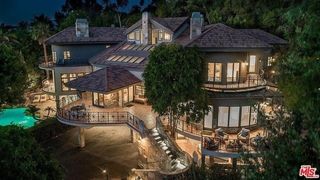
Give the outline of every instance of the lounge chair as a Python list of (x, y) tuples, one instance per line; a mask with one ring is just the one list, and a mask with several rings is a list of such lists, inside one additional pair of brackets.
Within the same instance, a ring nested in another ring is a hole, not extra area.
[(225, 143), (225, 140), (226, 142), (229, 138), (229, 135), (227, 133), (226, 134), (222, 128), (219, 128), (215, 130), (215, 138), (219, 139), (221, 143)]
[(249, 143), (250, 135), (250, 130), (245, 128), (240, 129), (242, 130), (237, 134), (237, 139), (244, 143), (248, 144)]

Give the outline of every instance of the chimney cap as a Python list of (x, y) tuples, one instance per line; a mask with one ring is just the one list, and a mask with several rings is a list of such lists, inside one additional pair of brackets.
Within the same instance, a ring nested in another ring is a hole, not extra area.
[(76, 21), (76, 23), (88, 23), (87, 19), (83, 18), (77, 18)]

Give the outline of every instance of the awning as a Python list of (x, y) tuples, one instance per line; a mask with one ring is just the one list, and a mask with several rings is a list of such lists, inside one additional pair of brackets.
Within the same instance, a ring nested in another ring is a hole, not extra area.
[(66, 84), (67, 87), (76, 89), (80, 91), (86, 91), (93, 92), (106, 93), (115, 90), (141, 82), (141, 80), (127, 70), (123, 68), (114, 66), (110, 66), (93, 72), (82, 77), (80, 77), (67, 83)]

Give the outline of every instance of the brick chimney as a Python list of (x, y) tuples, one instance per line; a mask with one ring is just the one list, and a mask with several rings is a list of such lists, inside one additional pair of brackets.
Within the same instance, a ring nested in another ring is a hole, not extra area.
[(141, 43), (146, 45), (147, 44), (149, 43), (149, 20), (150, 16), (149, 12), (143, 12), (142, 15), (142, 30), (141, 28), (142, 32)]
[(76, 29), (76, 37), (89, 37), (89, 25), (87, 19), (76, 19), (75, 27)]
[(201, 35), (203, 26), (204, 18), (203, 20), (203, 15), (199, 12), (193, 12), (191, 17), (190, 20), (190, 39), (194, 39), (193, 38), (198, 36)]

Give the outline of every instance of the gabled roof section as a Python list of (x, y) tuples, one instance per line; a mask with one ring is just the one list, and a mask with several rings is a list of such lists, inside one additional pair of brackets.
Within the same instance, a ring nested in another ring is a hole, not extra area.
[(153, 20), (157, 22), (163, 26), (167, 28), (173, 32), (176, 32), (179, 28), (183, 24), (190, 18), (186, 17), (174, 17), (164, 18), (152, 17), (152, 21)]
[(113, 66), (112, 68), (111, 66), (93, 72), (84, 76), (78, 78), (69, 82), (66, 84), (68, 87), (76, 89), (80, 91), (85, 91), (94, 92), (105, 93), (125, 87), (137, 83), (141, 82), (141, 80), (127, 70), (120, 67)]
[(241, 31), (247, 34), (260, 40), (269, 44), (276, 45), (285, 45), (289, 43), (285, 40), (279, 37), (269, 33), (263, 30), (259, 29), (238, 29)]
[(150, 52), (154, 47), (154, 45), (150, 45), (136, 44), (132, 42), (125, 42), (111, 50), (107, 49), (95, 56), (90, 59), (90, 63), (94, 65), (100, 65), (105, 66), (110, 65), (114, 65), (127, 68), (132, 68), (143, 69), (147, 63)]
[[(186, 17), (174, 17), (164, 18), (152, 17), (150, 18), (151, 24), (154, 21), (165, 28), (166, 29), (174, 33), (175, 32), (190, 18)], [(138, 21), (126, 30), (126, 34), (130, 33), (131, 32), (135, 29), (141, 26), (141, 20)]]
[(196, 37), (186, 44), (186, 46), (197, 46), (201, 48), (271, 48), (272, 46), (268, 44), (237, 29), (232, 28), (221, 23), (216, 23), (218, 24), (213, 24), (206, 27), (207, 31), (206, 29), (200, 36)]
[(65, 29), (48, 38), (46, 41), (46, 44), (92, 44), (113, 43), (118, 43), (123, 41), (127, 38), (126, 37), (124, 33), (125, 32), (125, 28), (113, 27), (89, 27), (89, 37), (76, 37), (76, 34), (75, 27), (69, 27)]

